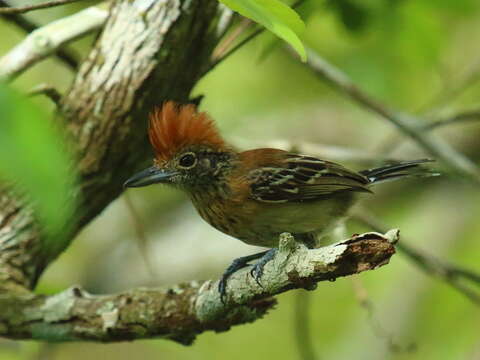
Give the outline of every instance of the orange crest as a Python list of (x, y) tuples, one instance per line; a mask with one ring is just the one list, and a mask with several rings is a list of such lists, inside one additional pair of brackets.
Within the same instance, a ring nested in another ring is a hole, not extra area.
[(215, 149), (220, 149), (226, 146), (219, 133), (212, 119), (204, 112), (199, 113), (194, 105), (179, 105), (171, 101), (163, 103), (162, 108), (157, 108), (151, 113), (148, 133), (150, 141), (155, 151), (157, 161), (164, 162), (169, 160), (179, 151), (186, 147), (194, 145), (206, 145)]

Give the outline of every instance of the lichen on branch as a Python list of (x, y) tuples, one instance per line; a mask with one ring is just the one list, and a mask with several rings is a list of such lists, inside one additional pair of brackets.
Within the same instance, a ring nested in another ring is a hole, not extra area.
[(218, 281), (192, 282), (173, 286), (166, 289), (135, 289), (112, 295), (91, 295), (78, 287), (74, 287), (53, 296), (7, 293), (0, 294), (0, 335), (12, 339), (36, 339), (46, 341), (65, 341), (84, 340), (108, 342), (150, 338), (166, 338), (185, 344), (191, 344), (197, 335), (206, 331), (224, 331), (235, 325), (252, 322), (264, 316), (276, 303), (272, 296), (297, 288), (314, 289), (319, 281), (330, 280), (374, 269), (386, 264), (395, 252), (394, 244), (398, 239), (398, 230), (392, 230), (384, 235), (372, 232), (354, 236), (341, 242), (317, 249), (308, 249), (302, 244), (295, 242), (290, 234), (282, 234), (280, 241), (279, 252), (265, 267), (260, 286), (250, 275), (250, 268), (243, 269), (232, 275), (228, 283), (226, 304), (222, 303), (218, 289)]

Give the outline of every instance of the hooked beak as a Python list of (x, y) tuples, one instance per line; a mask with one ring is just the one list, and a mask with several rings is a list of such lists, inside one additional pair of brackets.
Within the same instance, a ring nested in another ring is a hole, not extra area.
[(164, 183), (169, 182), (170, 178), (177, 174), (174, 172), (162, 169), (158, 169), (155, 165), (151, 167), (146, 169), (134, 175), (130, 178), (123, 184), (124, 188), (131, 187), (140, 187), (149, 185), (157, 183)]

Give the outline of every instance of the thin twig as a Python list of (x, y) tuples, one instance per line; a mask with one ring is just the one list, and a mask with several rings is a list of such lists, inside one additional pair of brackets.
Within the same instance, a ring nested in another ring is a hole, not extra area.
[[(441, 127), (468, 122), (471, 122), (480, 120), (480, 110), (473, 110), (457, 114), (445, 119), (437, 120), (422, 126), (422, 131), (431, 131)], [(404, 137), (400, 137), (398, 133), (393, 133), (386, 137), (378, 147), (377, 146), (376, 152), (383, 154), (391, 154), (393, 151), (395, 149), (402, 144), (405, 139)]]
[[(217, 66), (235, 53), (241, 48), (266, 30), (264, 27), (260, 27), (253, 32), (244, 39), (227, 51), (224, 51), (223, 56), (214, 58), (214, 60), (205, 72), (206, 74), (212, 70)], [(306, 0), (298, 0), (290, 7), (296, 8), (302, 5)]]
[[(470, 270), (448, 263), (431, 255), (414, 248), (403, 240), (403, 241), (396, 244), (396, 248), (410, 259), (420, 268), (430, 275), (438, 278), (446, 282), (477, 305), (480, 305), (480, 293), (472, 289), (460, 281), (467, 280), (476, 286), (480, 286), (480, 274)], [(353, 219), (367, 226), (375, 231), (381, 231), (385, 226), (381, 221), (364, 209), (360, 212), (353, 215)]]
[(55, 1), (50, 1), (38, 4), (28, 5), (20, 7), (0, 7), (0, 14), (20, 14), (41, 9), (49, 8), (53, 7), (60, 6), (75, 2), (82, 1), (80, 0), (53, 0)]
[(51, 342), (41, 342), (37, 350), (34, 354), (32, 354), (31, 360), (48, 360), (54, 358), (55, 356), (56, 351), (58, 350), (59, 344)]
[(472, 110), (461, 113), (455, 115), (446, 119), (438, 120), (428, 124), (424, 126), (424, 130), (431, 130), (448, 125), (480, 120), (480, 110)]
[(316, 355), (311, 336), (310, 314), (309, 313), (312, 295), (308, 292), (303, 290), (298, 290), (295, 295), (294, 322), (295, 323), (294, 330), (294, 334), (296, 341), (298, 351), (302, 360), (318, 360), (320, 356)]
[[(23, 16), (19, 14), (0, 14), (4, 19), (14, 24), (28, 33), (32, 32), (39, 28), (39, 26), (30, 20)], [(56, 57), (73, 70), (76, 70), (78, 67), (78, 57), (72, 50), (66, 49), (58, 48), (55, 53)], [(5, 7), (10, 7), (10, 4), (9, 4), (3, 0), (0, 0), (0, 6)]]
[[(376, 113), (388, 120), (405, 134), (409, 136), (420, 145), (434, 157), (444, 162), (448, 167), (470, 179), (474, 183), (480, 186), (480, 171), (475, 164), (463, 155), (454, 150), (449, 144), (429, 134), (422, 133), (422, 122), (418, 119), (405, 113), (395, 112), (368, 95), (352, 82), (347, 75), (323, 59), (311, 49), (307, 49), (307, 57), (308, 61), (305, 64), (319, 76), (327, 81), (334, 87), (371, 111)], [(206, 72), (210, 71), (215, 67), (242, 47), (251, 40), (263, 32), (265, 28), (260, 28), (246, 38), (227, 52), (223, 57), (212, 63)], [(295, 3), (292, 8), (300, 5), (304, 2), (301, 0)], [(292, 55), (296, 56), (295, 52), (289, 48), (287, 48)]]
[(0, 80), (11, 80), (31, 66), (47, 57), (65, 44), (102, 27), (108, 16), (107, 3), (103, 3), (97, 6), (87, 8), (70, 16), (58, 20), (41, 27), (29, 34), (26, 38), (0, 59)]
[(451, 82), (442, 87), (442, 91), (436, 95), (434, 99), (430, 101), (427, 105), (423, 106), (423, 109), (430, 109), (425, 112), (432, 114), (431, 113), (437, 112), (443, 108), (449, 103), (450, 103), (478, 81), (480, 80), (480, 59), (477, 59), (475, 63), (472, 65), (470, 70), (455, 84), (451, 84)]
[(235, 53), (241, 48), (259, 35), (264, 32), (265, 28), (258, 28), (244, 39), (230, 49), (230, 50), (226, 51), (222, 57), (218, 58), (212, 62), (212, 63), (206, 71), (206, 73), (211, 71), (212, 70), (217, 66)]
[[(463, 155), (454, 150), (449, 144), (427, 132), (422, 132), (422, 121), (410, 115), (394, 111), (378, 101), (366, 93), (361, 89), (343, 72), (331, 64), (321, 57), (309, 47), (307, 50), (307, 62), (302, 64), (307, 67), (323, 80), (325, 80), (333, 87), (370, 111), (380, 115), (421, 146), (436, 159), (440, 160), (451, 169), (466, 177), (476, 184), (480, 186), (480, 172), (476, 165)], [(293, 56), (297, 56), (288, 47), (287, 49)]]
[[(437, 120), (422, 126), (422, 131), (432, 131), (438, 128), (446, 126), (469, 122), (478, 121), (480, 120), (480, 110), (473, 110), (460, 113), (444, 119)], [(391, 134), (377, 147), (376, 152), (384, 154), (390, 154), (395, 149), (402, 144), (405, 139), (399, 136), (397, 132), (393, 134)]]
[(253, 24), (251, 20), (247, 18), (243, 18), (237, 26), (226, 37), (217, 47), (214, 51), (212, 55), (212, 60), (214, 63), (219, 59), (223, 58), (229, 49), (232, 45), (245, 30)]
[(394, 338), (394, 335), (387, 331), (379, 321), (376, 314), (375, 304), (371, 300), (359, 276), (353, 276), (351, 279), (355, 296), (361, 307), (366, 311), (369, 324), (370, 324), (372, 331), (377, 338), (386, 340), (389, 351), (393, 353), (410, 353), (416, 349), (416, 343), (410, 343), (407, 345), (403, 345), (396, 342)]
[(44, 95), (46, 96), (59, 108), (60, 101), (62, 97), (62, 96), (58, 90), (52, 86), (51, 86), (47, 84), (40, 84), (29, 91), (27, 95), (29, 96), (33, 96)]

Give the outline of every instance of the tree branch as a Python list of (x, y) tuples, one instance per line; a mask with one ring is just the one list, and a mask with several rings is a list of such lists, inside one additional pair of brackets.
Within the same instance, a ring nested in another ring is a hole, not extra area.
[(438, 120), (428, 124), (424, 126), (424, 130), (433, 130), (444, 126), (473, 121), (480, 121), (480, 110), (476, 109), (477, 110), (472, 110), (459, 113), (447, 118)]
[[(218, 55), (212, 57), (212, 62), (205, 72), (206, 73), (211, 71), (217, 66), (235, 53), (248, 43), (259, 35), (263, 33), (266, 29), (265, 27), (259, 27), (250, 34), (242, 40), (235, 45), (228, 48), (228, 46), (232, 45), (232, 41), (227, 41), (227, 47), (225, 48), (219, 49)], [(239, 26), (238, 29), (240, 31), (238, 34), (234, 34), (233, 40), (235, 39), (251, 25), (252, 23), (248, 18), (244, 26)], [(300, 7), (306, 0), (298, 0), (290, 6), (294, 9)]]
[(319, 357), (315, 350), (314, 343), (312, 340), (311, 325), (311, 312), (312, 298), (311, 294), (304, 291), (300, 291), (296, 293), (295, 302), (295, 307), (293, 311), (294, 321), (293, 335), (296, 343), (298, 353), (301, 360), (313, 360), (319, 358)]
[[(460, 174), (464, 175), (474, 183), (480, 186), (480, 171), (474, 163), (451, 147), (449, 144), (430, 134), (422, 131), (424, 127), (421, 121), (409, 114), (397, 112), (385, 106), (364, 92), (344, 73), (321, 57), (311, 49), (307, 49), (307, 62), (304, 64), (318, 76), (327, 81), (334, 87), (350, 97), (355, 101), (369, 110), (374, 112), (388, 120), (405, 134), (410, 137), (427, 151), (434, 157), (440, 160), (451, 169)], [(206, 71), (210, 71), (227, 58), (253, 39), (262, 33), (265, 29), (261, 28), (255, 31), (227, 52), (220, 58), (215, 60)], [(294, 50), (287, 46), (286, 48), (291, 55), (296, 57), (297, 55)], [(301, 5), (304, 1), (300, 0), (295, 3), (293, 7)]]
[(39, 84), (32, 89), (26, 94), (29, 96), (33, 96), (44, 95), (47, 97), (58, 107), (60, 103), (62, 97), (60, 93), (57, 89), (47, 84)]
[[(436, 137), (432, 133), (422, 131), (423, 122), (411, 115), (394, 111), (367, 94), (361, 89), (343, 72), (328, 62), (311, 49), (307, 49), (308, 60), (304, 64), (320, 78), (327, 81), (329, 84), (362, 106), (386, 119), (401, 131), (410, 137), (436, 159), (440, 160), (451, 169), (460, 174), (466, 177), (476, 184), (480, 186), (480, 172), (476, 165), (463, 155), (454, 150), (449, 144)], [(286, 48), (292, 56), (296, 56), (290, 48)]]
[(295, 241), (291, 235), (286, 233), (281, 235), (279, 251), (273, 260), (267, 264), (259, 286), (249, 273), (249, 269), (244, 269), (232, 275), (228, 282), (226, 305), (222, 304), (218, 290), (218, 281), (193, 282), (166, 289), (137, 289), (114, 295), (92, 296), (76, 286), (54, 296), (8, 293), (0, 293), (0, 336), (16, 339), (33, 339), (49, 341), (87, 340), (109, 342), (157, 337), (169, 339), (185, 344), (191, 344), (198, 334), (208, 330), (224, 331), (235, 325), (256, 321), (277, 303), (270, 297), (292, 289), (302, 288), (313, 289), (318, 281), (332, 281), (336, 278), (374, 269), (386, 264), (395, 252), (393, 244), (398, 241), (398, 230), (391, 230), (386, 234), (366, 233), (326, 247), (310, 250)]
[[(10, 22), (14, 24), (26, 32), (31, 33), (39, 28), (39, 26), (24, 16), (19, 14), (0, 14), (1, 17)], [(55, 51), (57, 58), (63, 62), (67, 66), (74, 70), (78, 68), (78, 63), (76, 54), (72, 50), (60, 48)], [(10, 6), (6, 1), (0, 0), (0, 6), (6, 7)]]
[(458, 66), (454, 67), (455, 71), (454, 71), (456, 79), (451, 79), (455, 81), (450, 81), (450, 79), (444, 79), (444, 83), (439, 93), (425, 105), (421, 107), (426, 110), (429, 115), (437, 113), (446, 106), (451, 103), (480, 80), (480, 59), (476, 59), (470, 66), (466, 73), (460, 74), (459, 75)]
[(50, 1), (38, 4), (30, 5), (19, 7), (0, 7), (0, 14), (20, 14), (36, 10), (48, 8), (65, 5), (71, 3), (81, 1), (79, 0), (53, 0), (55, 1)]
[(61, 46), (82, 36), (90, 32), (101, 28), (108, 17), (107, 4), (102, 4), (97, 6), (85, 9), (73, 15), (60, 19), (42, 27), (32, 32), (19, 44), (0, 59), (0, 80), (8, 81), (13, 79), (28, 68), (47, 57), (58, 50)]
[[(413, 247), (407, 243), (402, 242), (397, 244), (396, 248), (401, 253), (408, 257), (411, 261), (428, 274), (443, 280), (469, 299), (475, 304), (480, 305), (480, 293), (468, 286), (462, 281), (467, 280), (476, 286), (480, 288), (480, 274), (474, 272), (470, 270), (452, 264), (425, 253)], [(376, 231), (381, 231), (387, 227), (378, 219), (363, 209), (362, 212), (354, 215), (354, 219)]]

